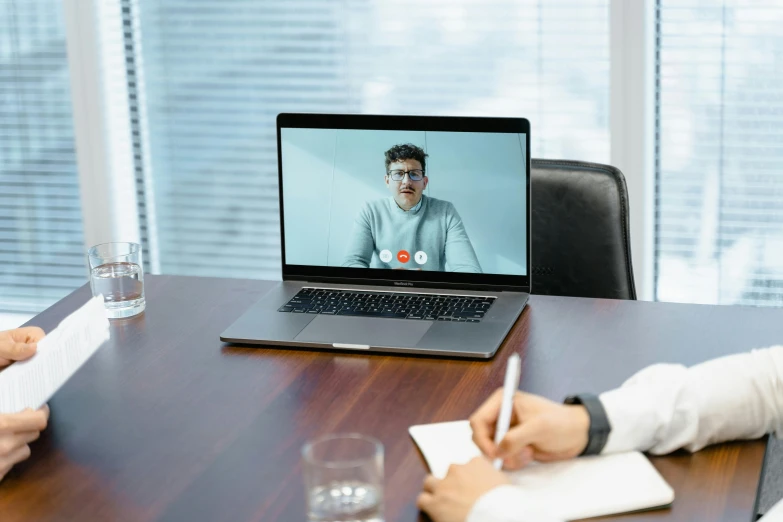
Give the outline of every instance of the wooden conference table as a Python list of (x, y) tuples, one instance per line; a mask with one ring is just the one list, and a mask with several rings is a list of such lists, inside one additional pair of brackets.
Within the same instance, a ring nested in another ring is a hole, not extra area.
[[(351, 353), (257, 349), (227, 346), (219, 341), (219, 334), (265, 292), (273, 282), (230, 279), (151, 276), (146, 277), (147, 312), (134, 318), (112, 321), (112, 339), (52, 398), (50, 426), (32, 446), (32, 458), (15, 468), (0, 485), (0, 519), (4, 521), (293, 521), (305, 519), (299, 450), (306, 440), (327, 432), (357, 431), (379, 438), (385, 446), (386, 521), (423, 521), (414, 504), (427, 468), (406, 430), (410, 425), (466, 418), (502, 382), (507, 356), (516, 351), (523, 357), (522, 389), (559, 400), (572, 392), (598, 392), (620, 385), (627, 376), (651, 363), (665, 361), (692, 364), (717, 356), (783, 341), (783, 310), (534, 296), (494, 360), (474, 361)], [(682, 453), (651, 460), (677, 493), (673, 508), (611, 520), (752, 521), (765, 450), (765, 440), (717, 445), (693, 455)], [(49, 330), (90, 297), (85, 285), (29, 322)]]

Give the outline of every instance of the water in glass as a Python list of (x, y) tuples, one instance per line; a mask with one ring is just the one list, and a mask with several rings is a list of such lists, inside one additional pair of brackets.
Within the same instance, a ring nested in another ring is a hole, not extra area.
[(354, 481), (347, 482), (333, 482), (327, 485), (314, 488), (309, 492), (310, 497), (309, 502), (310, 510), (308, 519), (312, 522), (383, 522), (381, 498), (382, 497), (377, 486), (371, 484)]
[(91, 270), (91, 284), (94, 295), (103, 294), (108, 317), (119, 318), (132, 316), (141, 312), (145, 306), (143, 290), (143, 284), (141, 278), (142, 270), (138, 264), (126, 262), (116, 262), (99, 265)]

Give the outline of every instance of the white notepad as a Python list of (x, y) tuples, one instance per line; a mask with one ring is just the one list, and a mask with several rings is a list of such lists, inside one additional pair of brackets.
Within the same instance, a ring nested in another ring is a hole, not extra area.
[[(573, 520), (668, 506), (674, 500), (674, 491), (641, 452), (628, 452), (610, 455), (585, 457), (553, 463), (533, 463), (521, 471), (508, 472), (512, 482), (522, 488), (520, 495), (535, 500), (535, 505), (544, 507), (551, 515), (564, 520)], [(425, 458), (432, 474), (436, 477), (444, 478), (451, 464), (463, 464), (480, 455), (480, 451), (472, 441), (472, 432), (467, 420), (426, 425), (412, 426), (409, 431)]]
[(106, 316), (103, 297), (98, 296), (91, 299), (82, 307), (64, 319), (58, 326), (38, 343), (36, 354), (28, 360), (15, 362), (0, 372), (0, 413), (16, 413), (28, 408), (37, 409), (44, 405), (56, 392), (110, 337), (109, 330), (109, 322)]

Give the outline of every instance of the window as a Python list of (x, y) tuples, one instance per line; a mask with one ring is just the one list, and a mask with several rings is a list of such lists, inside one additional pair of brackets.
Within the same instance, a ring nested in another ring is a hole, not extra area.
[[(61, 0), (0, 0), (0, 312), (13, 312), (31, 315), (44, 309), (87, 281), (84, 251), (79, 188), (75, 157), (65, 35)], [(25, 319), (12, 323), (4, 321), (4, 326), (14, 326)]]
[(699, 1), (659, 0), (657, 86), (656, 299), (670, 301), (783, 306), (783, 31), (783, 5), (773, 0), (734, 1), (724, 0)]
[(143, 69), (147, 140), (141, 139), (148, 162), (147, 183), (140, 179), (145, 207), (142, 226), (155, 238), (144, 246), (158, 261), (162, 273), (261, 278), (280, 278), (279, 235), (275, 117), (279, 112), (328, 112), (524, 116), (532, 120), (532, 157), (565, 158), (609, 162), (609, 0), (457, 0), (425, 2), (415, 0), (287, 0), (252, 2), (233, 0), (138, 0), (127, 2), (126, 22), (136, 24), (140, 37), (134, 50)]

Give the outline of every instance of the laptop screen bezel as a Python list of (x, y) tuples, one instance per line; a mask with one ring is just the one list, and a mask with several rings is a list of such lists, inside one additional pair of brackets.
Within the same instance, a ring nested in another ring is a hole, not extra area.
[[(301, 281), (330, 283), (387, 286), (409, 288), (466, 288), (478, 290), (486, 289), (529, 292), (531, 280), (531, 188), (530, 129), (529, 120), (522, 118), (363, 115), (347, 115), (282, 113), (277, 116), (278, 175), (282, 264), (282, 277), (284, 281)], [(342, 267), (288, 264), (286, 259), (283, 184), (283, 165), (281, 132), (283, 128), (327, 129), (390, 130), (503, 133), (524, 134), (526, 143), (525, 159), (527, 236), (526, 263), (526, 275), (487, 274), (429, 271), (410, 271), (386, 269)]]

